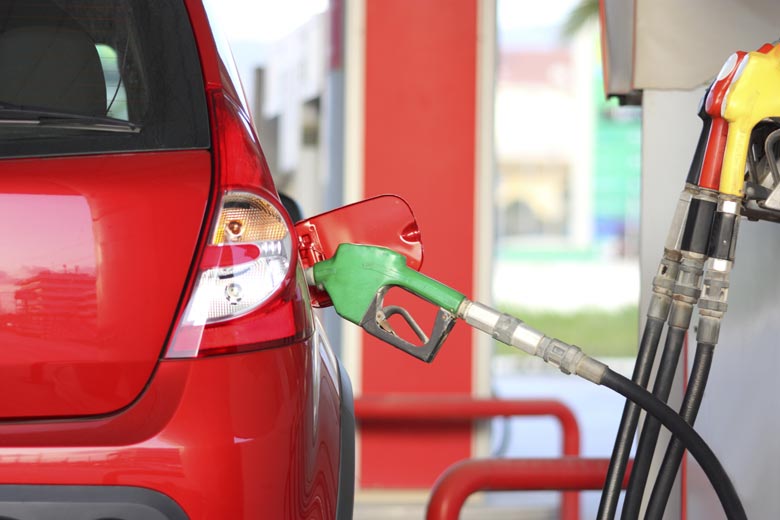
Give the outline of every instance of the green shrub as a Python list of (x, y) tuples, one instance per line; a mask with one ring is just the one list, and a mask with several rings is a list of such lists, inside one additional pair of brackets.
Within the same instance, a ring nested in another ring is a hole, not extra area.
[[(561, 311), (547, 311), (499, 306), (501, 310), (521, 319), (533, 327), (548, 335), (578, 346), (590, 355), (597, 357), (635, 357), (638, 346), (638, 309), (635, 305), (615, 310), (587, 309), (569, 312)], [(520, 351), (511, 347), (497, 343), (496, 355), (524, 354)]]

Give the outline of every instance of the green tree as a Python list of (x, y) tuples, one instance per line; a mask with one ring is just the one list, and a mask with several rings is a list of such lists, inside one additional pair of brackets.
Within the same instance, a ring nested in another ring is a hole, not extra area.
[(571, 37), (575, 34), (587, 23), (591, 20), (598, 17), (599, 11), (599, 0), (580, 0), (580, 2), (569, 14), (564, 24), (562, 31), (564, 36)]

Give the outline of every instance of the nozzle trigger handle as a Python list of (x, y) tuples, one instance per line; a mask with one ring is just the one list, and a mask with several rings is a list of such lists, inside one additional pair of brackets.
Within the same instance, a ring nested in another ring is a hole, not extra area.
[[(383, 307), (383, 299), (390, 287), (385, 286), (378, 291), (359, 325), (369, 334), (397, 348), (410, 355), (427, 363), (432, 362), (456, 321), (457, 317), (444, 309), (440, 308), (435, 319), (434, 326), (429, 339), (405, 309), (395, 306)], [(395, 334), (385, 321), (386, 318), (395, 314), (401, 315), (423, 344), (419, 346), (407, 341)]]

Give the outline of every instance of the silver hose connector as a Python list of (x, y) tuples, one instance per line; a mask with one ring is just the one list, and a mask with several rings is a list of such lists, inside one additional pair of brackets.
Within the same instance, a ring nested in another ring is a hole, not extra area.
[(606, 365), (588, 356), (578, 347), (547, 336), (515, 317), (498, 311), (480, 303), (465, 299), (458, 311), (458, 317), (463, 319), (471, 326), (490, 335), (496, 340), (519, 349), (527, 353), (538, 357), (558, 368), (565, 374), (575, 374), (599, 385), (608, 368)]

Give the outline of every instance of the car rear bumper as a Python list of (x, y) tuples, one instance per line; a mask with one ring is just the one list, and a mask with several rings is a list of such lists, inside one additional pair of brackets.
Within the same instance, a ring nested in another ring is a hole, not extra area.
[(3, 520), (78, 520), (88, 518), (132, 520), (188, 520), (187, 515), (173, 500), (157, 492), (147, 489), (135, 487), (101, 486), (82, 486), (12, 485), (1, 485), (0, 490), (0, 504)]
[[(27, 518), (5, 514), (17, 511), (1, 492), (4, 485), (25, 485), (17, 489), (39, 496), (60, 489), (49, 497), (70, 496), (79, 502), (78, 490), (110, 494), (108, 489), (145, 498), (162, 496), (186, 514), (185, 518), (334, 518), (337, 507), (337, 494), (351, 512), (351, 492), (339, 492), (340, 481), (353, 480), (344, 476), (355, 463), (339, 461), (345, 440), (341, 437), (339, 384), (328, 370), (314, 369), (313, 363), (323, 363), (311, 341), (286, 347), (243, 354), (192, 360), (162, 361), (144, 394), (131, 407), (109, 417), (73, 421), (9, 423), (0, 424), (0, 517)], [(133, 520), (135, 516), (111, 514), (103, 517)], [(178, 519), (175, 511), (160, 519)]]

